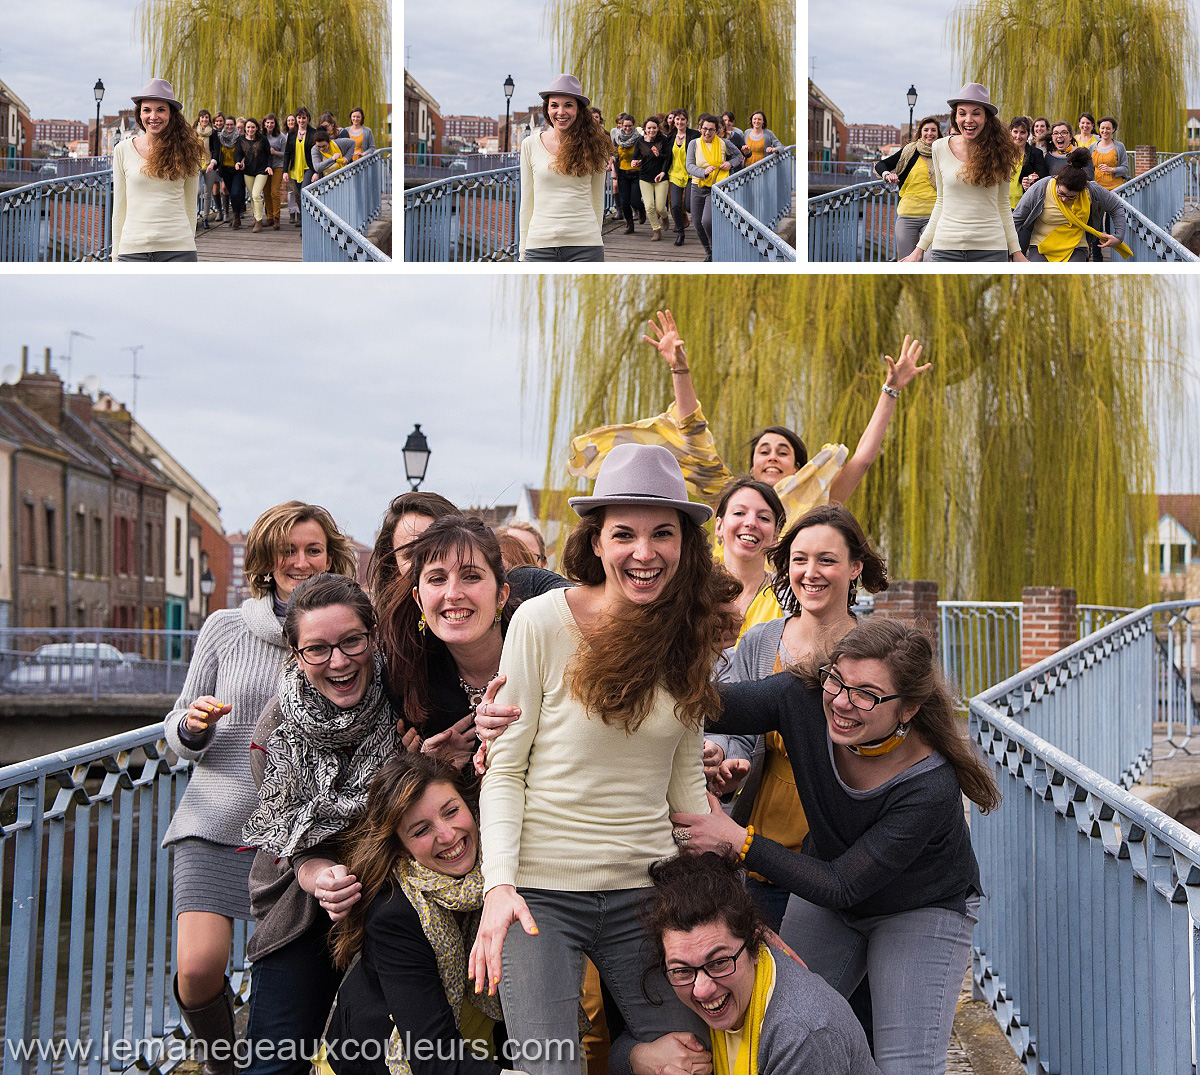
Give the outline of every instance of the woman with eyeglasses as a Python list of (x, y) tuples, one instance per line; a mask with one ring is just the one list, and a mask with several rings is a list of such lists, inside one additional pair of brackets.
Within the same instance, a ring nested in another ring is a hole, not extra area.
[(250, 760), (255, 723), (275, 694), (288, 650), (282, 626), (293, 591), (306, 579), (323, 571), (353, 576), (358, 566), (353, 546), (324, 508), (294, 500), (270, 508), (253, 523), (246, 542), (245, 572), (253, 596), (238, 608), (217, 610), (207, 618), (198, 637), (181, 695), (164, 722), (164, 736), (178, 757), (194, 762), (189, 782), (162, 843), (172, 848), (173, 900), (177, 926), (175, 995), (183, 1018), (195, 1037), (212, 1053), (225, 1053), (207, 1064), (214, 1075), (231, 1075), (234, 1067), (230, 1047), (235, 1037), (232, 995), (226, 975), (234, 922), (254, 917), (249, 889), (253, 855), (238, 851), (243, 844), (242, 827), (259, 803)]
[[(1090, 182), (1085, 169), (1091, 158), (1090, 151), (1081, 147), (1069, 151), (1067, 167), (1033, 184), (1022, 198), (1014, 212), (1014, 222), (1023, 246), (1028, 248), (1029, 260), (1037, 262), (1081, 262), (1089, 260), (1089, 237), (1096, 237), (1101, 249), (1116, 249), (1128, 258), (1132, 254), (1123, 242), (1126, 226), (1126, 213), (1123, 200), (1096, 182)], [(1111, 220), (1111, 233), (1105, 228), (1106, 216)]]
[(295, 588), (282, 629), (293, 660), (285, 667), (276, 698), (258, 720), (250, 750), (250, 764), (259, 788), (259, 804), (242, 829), (245, 843), (257, 849), (250, 875), (250, 897), (256, 924), (249, 953), (253, 966), (248, 1029), (251, 1061), (246, 1069), (256, 1075), (305, 1075), (311, 1058), (297, 1053), (296, 1042), (313, 1042), (325, 1025), (340, 979), (329, 949), (329, 931), (360, 899), (361, 885), (345, 866), (340, 838), (365, 811), (370, 781), (388, 759), (405, 750), (401, 720), (384, 688), (384, 664), (375, 644), (376, 615), (369, 598), (354, 579), (321, 573)]
[(787, 671), (764, 680), (721, 687), (724, 711), (717, 728), (737, 734), (781, 733), (809, 827), (799, 854), (726, 816), (712, 798), (710, 814), (673, 814), (676, 842), (688, 851), (737, 851), (746, 867), (793, 892), (780, 933), (810, 968), (846, 997), (867, 974), (872, 984), (874, 1054), (884, 1075), (935, 1075), (944, 1070), (955, 1009), (982, 890), (961, 800), (965, 793), (985, 814), (999, 804), (999, 795), (991, 771), (965, 737), (928, 636), (913, 626), (873, 617), (839, 640), (824, 666)]
[(707, 1041), (695, 1043), (709, 1050), (714, 1073), (756, 1072), (760, 1075), (793, 1075), (802, 1071), (830, 1075), (879, 1075), (863, 1031), (842, 996), (788, 953), (766, 943), (767, 926), (741, 880), (741, 862), (733, 852), (684, 856), (659, 862), (649, 869), (653, 886), (642, 910), (660, 967), (678, 999), (701, 1018), (708, 1027)]

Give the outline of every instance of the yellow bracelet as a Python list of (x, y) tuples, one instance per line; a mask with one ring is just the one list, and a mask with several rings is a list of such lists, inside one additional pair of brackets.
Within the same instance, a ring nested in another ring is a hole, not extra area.
[(747, 827), (747, 835), (744, 843), (739, 853), (739, 858), (744, 861), (754, 837), (754, 830), (752, 825)]

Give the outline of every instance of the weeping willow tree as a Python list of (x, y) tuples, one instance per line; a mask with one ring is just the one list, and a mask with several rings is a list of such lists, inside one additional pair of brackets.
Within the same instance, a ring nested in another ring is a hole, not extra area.
[(309, 108), (315, 124), (320, 110), (331, 109), (342, 124), (347, 124), (351, 108), (362, 107), (379, 144), (386, 144), (391, 28), (385, 0), (147, 0), (138, 14), (146, 63), (153, 74), (170, 80), (190, 119), (201, 107), (259, 117), (271, 111), (282, 115), (301, 106)]
[(1184, 149), (1187, 92), (1197, 85), (1197, 23), (1192, 0), (999, 0), (960, 0), (947, 26), (966, 80), (984, 83), (1005, 117), (1022, 114), (1074, 121), (1084, 111), (1115, 116), (1119, 125), (1117, 137), (1130, 147), (1140, 143), (1166, 150)]
[[(591, 427), (661, 413), (670, 401), (670, 380), (656, 351), (640, 341), (646, 320), (658, 309), (672, 309), (686, 343), (696, 389), (724, 457), (735, 473), (747, 469), (749, 437), (765, 424), (789, 424), (813, 450), (825, 442), (855, 444), (880, 396), (885, 354), (896, 355), (906, 331), (920, 338), (933, 368), (905, 390), (880, 456), (847, 504), (885, 551), (893, 577), (936, 580), (943, 598), (1017, 600), (1023, 585), (1074, 586), (1081, 602), (1133, 605), (1150, 598), (1152, 579), (1146, 574), (1144, 542), (1154, 523), (1154, 464), (1160, 424), (1172, 422), (1171, 399), (1183, 376), (1177, 343), (1184, 333), (1184, 282), (1147, 277), (943, 275), (939, 277), (874, 276), (584, 276), (511, 279), (505, 309), (520, 312), (527, 392), (549, 424), (548, 489), (571, 484), (565, 470), (569, 437)], [(1180, 440), (1195, 451), (1195, 431), (1183, 431)]]
[(683, 105), (694, 116), (699, 112), (733, 110), (740, 126), (747, 126), (751, 111), (763, 109), (773, 132), (787, 145), (795, 141), (795, 5), (787, 0), (553, 0), (546, 14), (563, 70), (577, 74), (586, 92), (608, 117), (627, 110), (640, 121), (646, 116)]

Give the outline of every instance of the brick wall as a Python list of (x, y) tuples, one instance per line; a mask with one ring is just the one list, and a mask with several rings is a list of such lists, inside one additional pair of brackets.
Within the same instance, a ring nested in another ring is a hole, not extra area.
[(930, 638), (936, 655), (938, 642), (938, 588), (935, 582), (922, 580), (892, 581), (888, 589), (875, 595), (874, 601), (875, 615), (908, 623), (919, 628)]
[(1075, 589), (1056, 587), (1024, 587), (1022, 591), (1021, 650), (1021, 668), (1028, 668), (1078, 640), (1077, 597)]
[(1157, 162), (1157, 154), (1156, 147), (1152, 146), (1138, 145), (1135, 149), (1135, 161), (1134, 176), (1139, 175), (1156, 166)]

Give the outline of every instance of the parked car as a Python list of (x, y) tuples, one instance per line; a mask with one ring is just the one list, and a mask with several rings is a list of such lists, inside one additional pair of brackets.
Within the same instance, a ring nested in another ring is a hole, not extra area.
[(128, 689), (132, 683), (135, 665), (141, 663), (137, 655), (124, 653), (110, 644), (91, 642), (45, 644), (29, 655), (20, 657), (17, 666), (4, 677), (5, 690), (11, 693), (53, 691), (69, 693)]
[(467, 172), (467, 163), (465, 160), (457, 159), (455, 160), (451, 160), (447, 166), (448, 171), (453, 172)]

